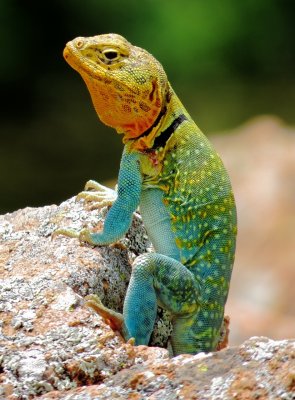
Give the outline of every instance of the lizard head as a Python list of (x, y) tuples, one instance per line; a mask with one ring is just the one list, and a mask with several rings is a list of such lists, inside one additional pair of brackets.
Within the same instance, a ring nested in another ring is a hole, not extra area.
[(160, 63), (146, 51), (129, 43), (125, 38), (116, 34), (106, 34), (86, 38), (79, 37), (67, 43), (63, 53), (66, 60), (82, 77), (88, 88), (96, 111), (101, 121), (107, 125), (116, 129), (118, 133), (124, 133), (124, 142), (137, 138), (145, 132), (153, 128), (154, 124), (157, 124), (162, 111), (165, 106), (166, 93), (168, 89), (168, 83), (166, 75)]

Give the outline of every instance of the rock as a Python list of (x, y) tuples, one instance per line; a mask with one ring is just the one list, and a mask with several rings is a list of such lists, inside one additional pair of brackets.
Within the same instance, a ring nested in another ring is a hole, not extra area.
[[(168, 357), (168, 351), (163, 349), (155, 351), (147, 347), (143, 353), (127, 344), (104, 323), (101, 318), (83, 305), (83, 297), (92, 293), (98, 294), (106, 305), (116, 310), (122, 311), (122, 305), (129, 279), (132, 261), (137, 255), (149, 250), (149, 243), (139, 215), (135, 215), (132, 226), (125, 238), (113, 246), (96, 248), (88, 246), (80, 246), (78, 240), (60, 236), (51, 241), (51, 233), (59, 226), (80, 229), (85, 225), (98, 227), (102, 225), (103, 214), (85, 209), (82, 204), (71, 199), (58, 206), (50, 206), (35, 209), (27, 208), (0, 217), (0, 310), (1, 314), (0, 337), (0, 398), (27, 398), (54, 390), (68, 390), (83, 385), (95, 384), (103, 381), (123, 368), (143, 362), (144, 358), (154, 357), (159, 358)], [(154, 336), (151, 343), (164, 345), (169, 335), (169, 322), (166, 318), (157, 320)]]
[[(295, 340), (275, 341), (261, 337), (254, 337), (239, 347), (226, 349), (219, 352), (206, 354), (202, 353), (193, 356), (183, 355), (170, 359), (162, 358), (155, 352), (154, 357), (147, 359), (141, 364), (135, 364), (129, 368), (120, 371), (112, 377), (107, 379), (101, 384), (78, 388), (67, 392), (50, 392), (40, 398), (47, 399), (62, 399), (66, 400), (87, 399), (164, 399), (172, 400), (189, 399), (218, 399), (222, 400), (233, 399), (243, 400), (250, 399), (281, 399), (290, 400), (295, 398)], [(142, 348), (144, 353), (147, 348)]]

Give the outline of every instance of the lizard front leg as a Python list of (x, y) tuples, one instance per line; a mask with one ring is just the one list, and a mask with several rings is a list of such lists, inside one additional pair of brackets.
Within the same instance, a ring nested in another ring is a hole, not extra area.
[[(85, 242), (94, 245), (107, 245), (115, 242), (125, 235), (131, 224), (133, 213), (137, 208), (140, 201), (142, 180), (138, 157), (137, 153), (128, 151), (125, 147), (122, 157), (118, 179), (118, 194), (116, 199), (107, 214), (104, 225), (103, 231), (98, 233), (94, 233), (87, 229), (84, 229), (79, 232), (72, 229), (68, 229), (61, 228), (53, 232), (52, 236), (63, 235), (71, 237), (79, 238), (80, 242)], [(101, 191), (102, 185), (98, 184), (98, 187)]]

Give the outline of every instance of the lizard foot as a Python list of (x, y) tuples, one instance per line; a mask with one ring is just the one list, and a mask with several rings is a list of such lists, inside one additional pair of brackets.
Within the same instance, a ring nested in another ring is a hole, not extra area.
[(217, 347), (217, 351), (221, 350), (227, 347), (228, 347), (229, 337), (230, 328), (229, 330), (230, 321), (230, 317), (226, 315), (224, 318), (221, 331), (220, 338)]
[(81, 244), (82, 243), (87, 243), (91, 245), (95, 245), (95, 244), (92, 239), (91, 235), (92, 235), (91, 231), (86, 228), (82, 229), (81, 231), (77, 231), (73, 229), (69, 228), (59, 228), (61, 229), (56, 229), (51, 235), (51, 239), (54, 239), (56, 236), (61, 235), (73, 238), (78, 238)]
[(73, 238), (79, 238), (80, 232), (77, 231), (73, 229), (69, 228), (60, 228), (53, 231), (53, 233), (51, 235), (51, 239), (53, 239), (57, 236), (60, 235), (67, 236)]
[(94, 209), (101, 208), (107, 206), (111, 206), (117, 198), (117, 192), (114, 190), (106, 187), (93, 180), (89, 180), (85, 186), (85, 190), (79, 193), (76, 197), (76, 201), (83, 199), (87, 203), (92, 203), (89, 209)]
[(104, 320), (114, 331), (118, 331), (122, 334), (125, 339), (123, 331), (122, 333), (124, 322), (123, 315), (108, 308), (103, 305), (100, 299), (97, 295), (89, 295), (84, 298), (85, 302), (85, 305), (91, 308), (104, 319)]

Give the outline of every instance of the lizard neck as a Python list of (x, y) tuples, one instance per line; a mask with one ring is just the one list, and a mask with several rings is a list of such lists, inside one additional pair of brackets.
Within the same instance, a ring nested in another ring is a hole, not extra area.
[(190, 119), (190, 117), (183, 105), (169, 84), (164, 104), (163, 105), (162, 110), (152, 126), (133, 141), (126, 137), (123, 140), (124, 143), (129, 143), (133, 149), (142, 152), (148, 151), (160, 147), (164, 147), (168, 139), (178, 126), (184, 121)]

